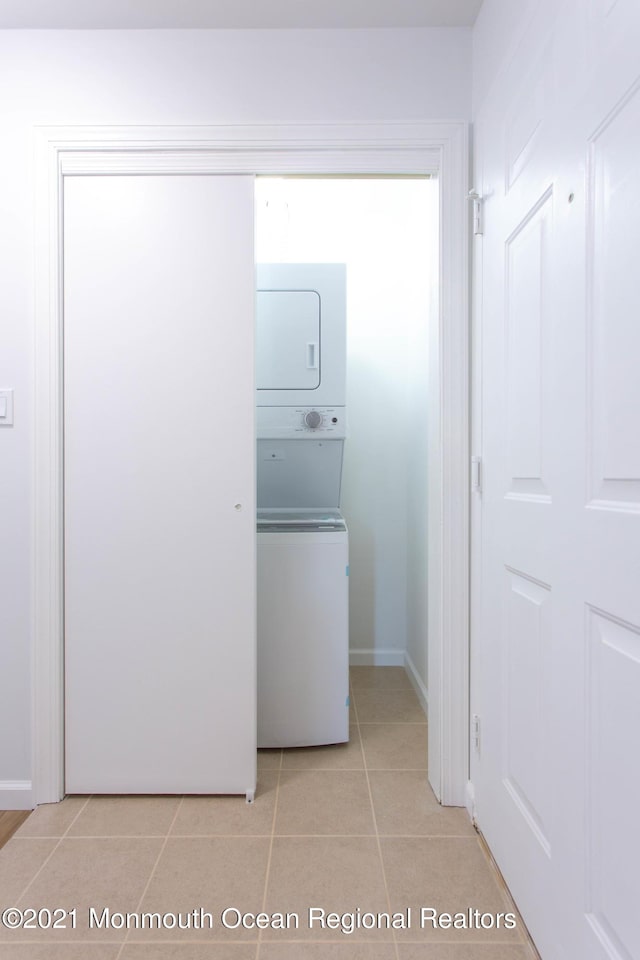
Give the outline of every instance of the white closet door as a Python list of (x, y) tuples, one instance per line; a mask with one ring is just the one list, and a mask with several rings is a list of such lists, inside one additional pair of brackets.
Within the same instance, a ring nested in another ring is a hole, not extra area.
[(253, 177), (245, 176), (95, 176), (64, 179), (65, 617), (66, 793), (245, 793), (254, 790), (256, 755), (254, 349)]

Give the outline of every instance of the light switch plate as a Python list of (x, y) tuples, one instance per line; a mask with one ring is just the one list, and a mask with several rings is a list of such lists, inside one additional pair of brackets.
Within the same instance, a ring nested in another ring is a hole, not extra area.
[(13, 426), (13, 393), (14, 393), (13, 389), (0, 389), (0, 426)]

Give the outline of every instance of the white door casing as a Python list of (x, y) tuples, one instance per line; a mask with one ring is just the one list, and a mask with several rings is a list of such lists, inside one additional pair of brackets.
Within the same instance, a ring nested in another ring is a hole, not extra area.
[(243, 793), (252, 798), (256, 779), (256, 704), (254, 356), (254, 179), (250, 176), (138, 176), (65, 177), (63, 230), (64, 268), (65, 784), (66, 793)]
[(465, 197), (468, 187), (466, 123), (462, 122), (426, 122), (413, 124), (318, 126), (155, 128), (44, 128), (35, 130), (36, 212), (35, 331), (36, 348), (35, 395), (34, 616), (34, 803), (55, 801), (62, 796), (62, 720), (63, 698), (62, 655), (62, 537), (61, 248), (60, 239), (62, 190), (65, 176), (148, 174), (335, 173), (435, 173), (440, 181), (440, 274), (438, 323), (432, 323), (430, 353), (431, 424), (429, 434), (430, 483), (429, 496), (429, 705), (430, 711), (429, 780), (444, 804), (464, 804), (468, 772), (468, 419), (467, 214)]
[(640, 187), (640, 74), (637, 57), (640, 10), (625, 0), (584, 4), (572, 0), (558, 7), (550, 18), (534, 17), (524, 42), (485, 103), (480, 117), (475, 187), (483, 198), (483, 237), (476, 240), (482, 289), (476, 300), (475, 336), (483, 415), (475, 419), (474, 452), (482, 451), (482, 493), (474, 497), (473, 530), (481, 529), (482, 545), (473, 571), (474, 601), (472, 713), (480, 716), (480, 745), (470, 753), (476, 817), (544, 960), (628, 960), (640, 956), (637, 867), (640, 849), (636, 818), (640, 799), (640, 528), (640, 380), (636, 370), (640, 354), (635, 261), (640, 238), (636, 203)]

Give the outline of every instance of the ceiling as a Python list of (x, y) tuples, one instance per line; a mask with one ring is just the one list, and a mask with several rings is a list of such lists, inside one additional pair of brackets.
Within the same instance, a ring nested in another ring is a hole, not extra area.
[(483, 0), (0, 0), (0, 28), (110, 29), (179, 28), (316, 28), (450, 27), (472, 26)]

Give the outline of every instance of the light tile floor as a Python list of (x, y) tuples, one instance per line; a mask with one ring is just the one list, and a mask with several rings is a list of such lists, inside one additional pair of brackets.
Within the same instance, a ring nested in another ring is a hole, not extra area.
[[(493, 915), (514, 909), (463, 810), (439, 807), (426, 781), (427, 735), (425, 717), (403, 669), (356, 667), (352, 669), (351, 739), (348, 745), (260, 752), (258, 792), (253, 806), (236, 797), (67, 797), (62, 803), (39, 807), (0, 852), (0, 907), (77, 909), (77, 929), (0, 931), (1, 960), (531, 960), (534, 956), (519, 920), (516, 929), (421, 929), (421, 906), (452, 914), (472, 909)], [(213, 916), (214, 928), (149, 930), (88, 928), (89, 907), (114, 913), (188, 914), (201, 908)], [(351, 933), (308, 925), (308, 910), (313, 907), (338, 914), (405, 914), (411, 909), (410, 929), (386, 929), (356, 929)], [(224, 928), (219, 917), (227, 907), (240, 913), (296, 914), (288, 929)]]

